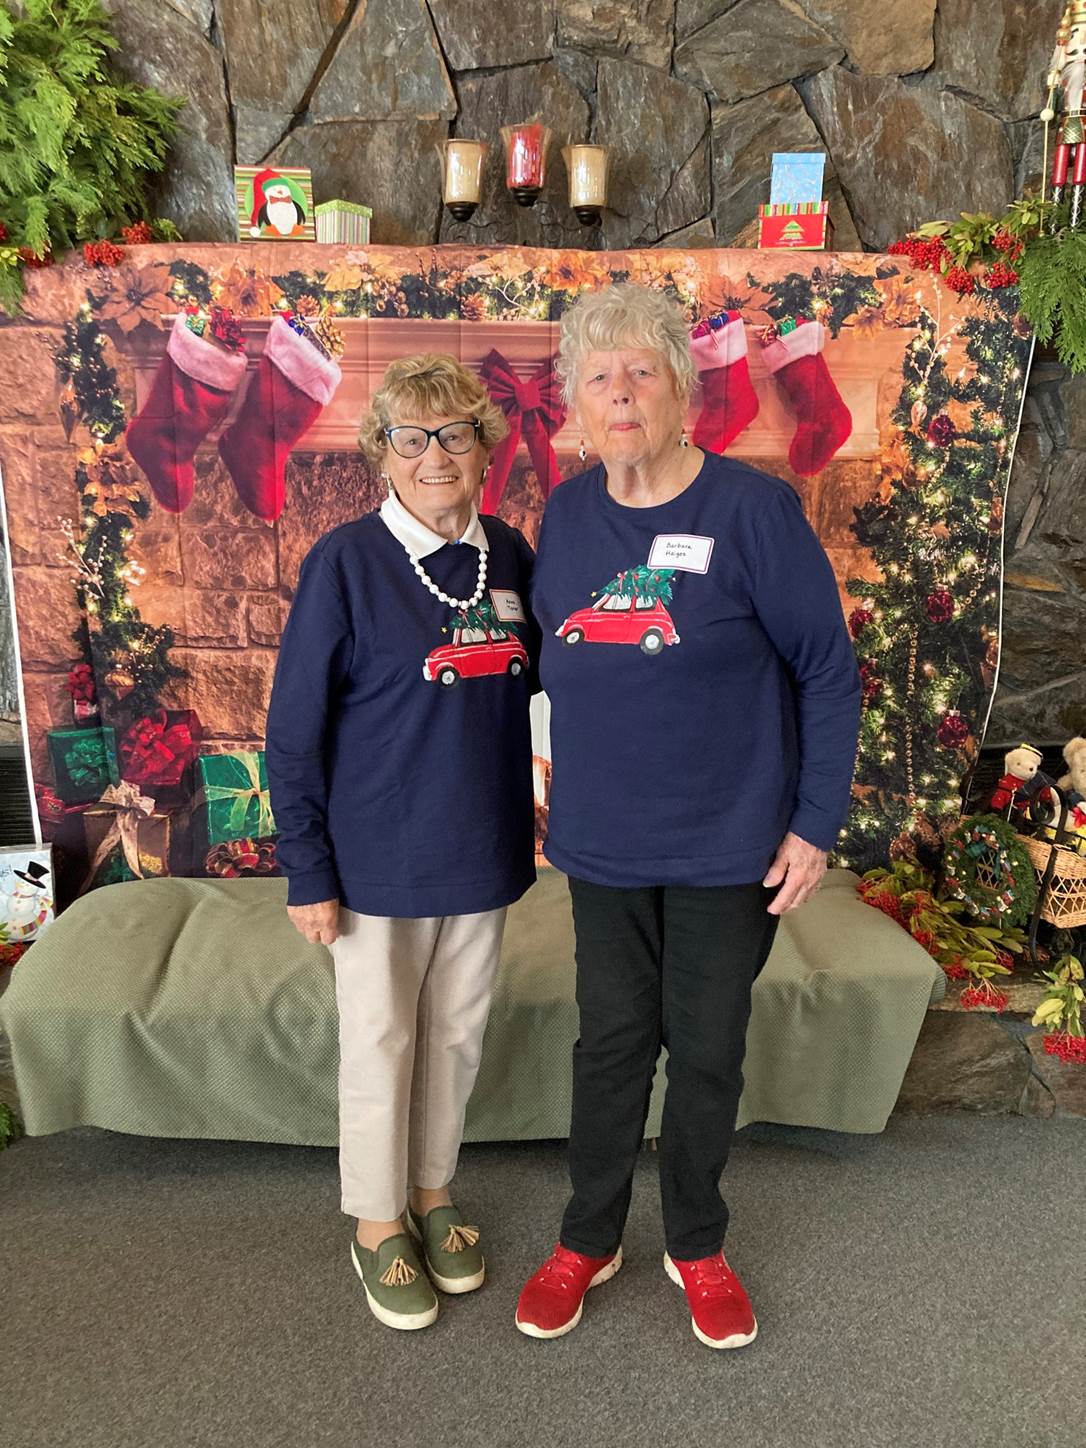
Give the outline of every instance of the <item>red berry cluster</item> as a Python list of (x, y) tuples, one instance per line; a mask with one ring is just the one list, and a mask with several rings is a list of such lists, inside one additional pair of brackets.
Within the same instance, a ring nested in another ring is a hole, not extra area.
[(866, 882), (859, 887), (859, 893), (866, 903), (886, 914), (900, 925), (905, 926), (906, 920), (900, 899), (891, 892), (883, 889), (880, 882)]
[(1009, 262), (1013, 264), (1022, 258), (1024, 250), (1023, 242), (1011, 233), (1001, 229), (993, 235), (992, 244), (994, 249), (1007, 256)]
[(55, 261), (53, 254), (48, 251), (42, 255), (35, 254), (30, 248), (24, 246), (18, 249), (19, 258), (27, 268), (38, 269), (52, 266)]
[(1047, 1034), (1044, 1038), (1044, 1048), (1047, 1053), (1053, 1055), (1066, 1062), (1086, 1063), (1086, 1037), (1074, 1036), (1067, 1032)]
[(950, 288), (960, 295), (970, 294), (976, 292), (976, 280), (973, 275), (961, 266), (954, 266), (946, 274), (945, 280)]
[(986, 1008), (999, 1012), (1003, 1011), (1009, 1003), (1009, 996), (992, 986), (990, 982), (985, 981), (981, 985), (964, 989), (961, 993), (960, 1000), (963, 1009)]
[(989, 269), (986, 280), (990, 288), (996, 289), (1016, 284), (1019, 280), (1019, 275), (1012, 267), (1001, 261), (995, 264)]
[(954, 980), (965, 980), (969, 978), (970, 973), (959, 955), (951, 962), (943, 965), (943, 969), (948, 978)]
[(852, 637), (857, 638), (860, 634), (872, 621), (874, 616), (871, 610), (858, 608), (851, 612), (848, 619), (848, 627)]
[(124, 260), (125, 254), (124, 248), (107, 240), (96, 241), (84, 244), (83, 251), (84, 260), (87, 265), (102, 266), (117, 266)]
[(6, 226), (3, 222), (0, 222), (0, 242), (7, 242), (9, 235), (8, 230)]
[(131, 225), (121, 228), (121, 234), (125, 242), (130, 245), (138, 245), (151, 243), (153, 239), (151, 227), (147, 222), (141, 220)]
[(940, 238), (925, 239), (913, 235), (889, 245), (888, 254), (906, 255), (918, 270), (940, 270), (948, 252), (944, 241)]

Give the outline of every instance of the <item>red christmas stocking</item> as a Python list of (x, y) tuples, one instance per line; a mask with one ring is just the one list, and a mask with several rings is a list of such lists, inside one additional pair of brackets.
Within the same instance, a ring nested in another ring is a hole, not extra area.
[(764, 346), (763, 355), (769, 372), (776, 376), (796, 415), (798, 424), (789, 452), (789, 462), (794, 472), (801, 476), (810, 476), (822, 470), (852, 434), (852, 420), (821, 354), (825, 343), (825, 328), (818, 322), (800, 321), (794, 328)]
[[(691, 338), (691, 349), (700, 374), (703, 398), (702, 408), (692, 436), (694, 445), (715, 453), (722, 453), (758, 414), (759, 404), (750, 379), (747, 357), (747, 339), (740, 312), (728, 312), (699, 327)], [(698, 336), (701, 326), (708, 329)]]
[(285, 468), (290, 452), (333, 397), (342, 375), (338, 364), (290, 326), (282, 316), (273, 317), (259, 366), (251, 378), (237, 416), (222, 434), (218, 449), (244, 505), (258, 517), (272, 522), (281, 514), (285, 498)]
[(167, 510), (180, 514), (190, 503), (194, 484), (193, 457), (201, 441), (223, 420), (246, 369), (246, 359), (242, 351), (229, 351), (190, 330), (182, 313), (175, 320), (163, 358), (143, 407), (127, 428), (126, 439), (129, 452), (147, 478), (156, 499)]

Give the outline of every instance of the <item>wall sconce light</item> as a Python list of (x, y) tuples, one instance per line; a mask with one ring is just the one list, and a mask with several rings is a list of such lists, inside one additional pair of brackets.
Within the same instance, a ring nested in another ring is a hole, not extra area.
[(525, 207), (534, 205), (544, 185), (546, 169), (546, 156), (551, 134), (551, 130), (540, 122), (528, 122), (513, 126), (502, 127), (501, 132), (506, 152), (506, 186), (518, 204)]
[(607, 206), (607, 180), (610, 155), (607, 146), (583, 144), (566, 146), (562, 152), (569, 174), (569, 204), (582, 224), (590, 227), (601, 223), (601, 211)]
[(437, 148), (443, 164), (443, 202), (456, 221), (465, 222), (471, 217), (480, 202), (483, 164), (489, 147), (487, 143), (464, 139), (453, 139), (439, 143)]

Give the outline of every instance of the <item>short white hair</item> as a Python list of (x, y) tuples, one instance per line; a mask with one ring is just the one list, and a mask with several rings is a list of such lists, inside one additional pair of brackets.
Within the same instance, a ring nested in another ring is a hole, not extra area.
[(678, 398), (688, 402), (698, 375), (690, 347), (687, 324), (680, 305), (667, 294), (636, 283), (618, 283), (597, 291), (582, 293), (562, 315), (555, 370), (562, 383), (563, 396), (567, 406), (573, 405), (580, 367), (589, 352), (625, 347), (651, 349), (661, 354), (671, 375)]

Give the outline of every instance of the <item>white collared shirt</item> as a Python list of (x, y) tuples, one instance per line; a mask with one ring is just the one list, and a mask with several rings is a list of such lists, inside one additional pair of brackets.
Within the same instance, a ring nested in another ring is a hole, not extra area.
[[(449, 540), (434, 532), (412, 515), (404, 506), (395, 493), (391, 491), (379, 509), (382, 520), (396, 539), (401, 543), (412, 557), (420, 560), (444, 547)], [(469, 523), (463, 535), (457, 542), (470, 544), (482, 552), (488, 551), (489, 546), (474, 503)]]

